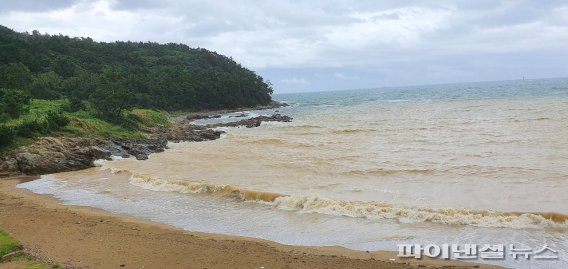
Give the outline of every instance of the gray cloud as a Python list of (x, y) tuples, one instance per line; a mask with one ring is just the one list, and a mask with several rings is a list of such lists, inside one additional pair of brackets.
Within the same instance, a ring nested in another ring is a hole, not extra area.
[(0, 13), (5, 13), (13, 11), (47, 11), (55, 9), (59, 9), (71, 6), (76, 0), (56, 0), (46, 1), (24, 0), (20, 0), (14, 1), (4, 0), (0, 2)]
[(273, 81), (277, 92), (297, 90), (321, 90), (333, 88), (357, 88), (393, 85), (503, 79), (540, 76), (566, 76), (563, 60), (568, 52), (568, 4), (564, 1), (505, 1), (486, 0), (474, 1), (394, 1), (319, 0), (313, 1), (270, 0), (263, 1), (247, 0), (237, 2), (226, 0), (204, 2), (200, 1), (101, 0), (95, 1), (79, 0), (75, 1), (51, 1), (47, 4), (32, 5), (30, 1), (13, 2), (18, 4), (1, 4), (0, 23), (20, 31), (37, 29), (43, 32), (68, 34), (74, 36), (89, 36), (102, 41), (127, 40), (167, 42), (179, 42), (211, 49), (230, 56)]

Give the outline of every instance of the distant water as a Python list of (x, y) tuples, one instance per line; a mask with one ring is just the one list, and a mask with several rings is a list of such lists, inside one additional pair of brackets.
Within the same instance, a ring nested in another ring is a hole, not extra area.
[[(258, 128), (230, 128), (221, 140), (193, 143), (170, 143), (167, 152), (152, 155), (145, 161), (126, 159), (98, 163), (100, 167), (75, 172), (46, 175), (39, 180), (19, 185), (38, 193), (53, 194), (68, 204), (91, 206), (174, 225), (188, 230), (255, 237), (296, 245), (338, 245), (361, 250), (397, 250), (397, 243), (434, 243), (513, 244), (537, 249), (546, 244), (560, 253), (560, 261), (529, 261), (508, 259), (491, 263), (518, 268), (568, 268), (568, 93), (568, 79), (534, 80), (439, 85), (277, 95), (275, 99), (288, 102), (293, 105), (278, 112), (294, 117), (293, 123), (264, 123)], [(220, 118), (200, 122), (237, 120), (237, 114), (228, 114)], [(249, 117), (276, 111), (247, 111)]]

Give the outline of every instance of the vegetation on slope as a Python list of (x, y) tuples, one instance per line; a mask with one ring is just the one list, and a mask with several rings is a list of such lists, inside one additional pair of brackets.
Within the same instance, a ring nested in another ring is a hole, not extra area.
[(0, 124), (0, 152), (10, 151), (24, 145), (32, 143), (36, 137), (48, 135), (57, 136), (79, 136), (84, 137), (88, 136), (134, 138), (145, 138), (139, 130), (148, 127), (153, 127), (158, 125), (169, 126), (167, 112), (148, 109), (135, 109), (123, 113), (122, 119), (120, 123), (115, 123), (96, 117), (96, 114), (88, 110), (81, 110), (73, 112), (68, 111), (69, 103), (65, 100), (48, 100), (32, 99), (26, 111), (17, 118), (8, 120)]
[(96, 42), (89, 38), (72, 38), (67, 36), (40, 34), (37, 30), (30, 33), (18, 33), (0, 25), (0, 152), (31, 142), (35, 136), (50, 134), (118, 136), (125, 137), (141, 137), (138, 128), (159, 124), (168, 125), (164, 111), (194, 111), (206, 109), (226, 109), (264, 105), (271, 102), (272, 87), (269, 82), (227, 57), (201, 48), (195, 49), (182, 44), (167, 44), (127, 42), (116, 42), (110, 43)]

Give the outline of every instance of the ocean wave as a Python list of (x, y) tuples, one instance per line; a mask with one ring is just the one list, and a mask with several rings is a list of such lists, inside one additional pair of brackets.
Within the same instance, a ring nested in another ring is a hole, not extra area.
[(509, 120), (516, 123), (523, 122), (539, 121), (543, 121), (550, 120), (553, 118), (547, 117), (541, 117), (537, 118), (521, 119), (514, 118), (510, 119)]
[(286, 144), (286, 141), (282, 140), (283, 139), (271, 138), (267, 138), (265, 139), (258, 139), (248, 140), (243, 143), (249, 144), (264, 145), (281, 145)]
[(397, 174), (432, 174), (436, 172), (436, 170), (430, 169), (392, 169), (374, 168), (369, 169), (361, 169), (351, 170), (342, 174), (351, 176), (353, 175), (360, 176), (383, 176)]
[(384, 101), (386, 101), (387, 102), (392, 103), (407, 102), (411, 100), (403, 99), (389, 99)]
[(149, 190), (158, 191), (183, 193), (202, 194), (211, 194), (234, 197), (244, 201), (254, 201), (273, 202), (277, 197), (284, 196), (281, 194), (249, 190), (245, 190), (233, 187), (234, 186), (223, 184), (215, 184), (191, 182), (180, 180), (168, 180), (145, 176), (136, 175), (132, 175), (129, 180), (130, 184)]
[(317, 105), (313, 105), (311, 106), (315, 108), (324, 107), (331, 107), (340, 106), (337, 104), (315, 104)]
[(93, 160), (93, 165), (97, 167), (102, 167), (106, 161), (105, 159), (98, 159), (94, 161)]
[(255, 145), (280, 146), (288, 146), (296, 148), (309, 148), (321, 146), (323, 145), (320, 142), (319, 144), (307, 142), (293, 141), (288, 140), (284, 139), (272, 138), (253, 138), (251, 139), (246, 140), (242, 143), (247, 144)]
[(112, 174), (129, 173), (129, 171), (125, 169), (122, 169), (111, 166), (107, 166), (105, 162), (103, 162), (102, 165), (98, 166), (100, 167), (100, 170), (106, 170), (110, 172)]
[(480, 175), (489, 176), (497, 176), (505, 174), (529, 174), (543, 171), (544, 170), (533, 168), (528, 167), (512, 166), (495, 166), (477, 165), (469, 164), (471, 165), (452, 166), (445, 169), (441, 172), (452, 172), (457, 174), (461, 176)]
[[(93, 161), (93, 165), (96, 167), (103, 167), (108, 160), (104, 159), (97, 159)], [(110, 160), (114, 161), (119, 160), (126, 159), (128, 158), (124, 158), (121, 156), (112, 155), (110, 158)]]
[(314, 128), (316, 129), (323, 128), (322, 126), (316, 125), (305, 124), (301, 125), (291, 125), (288, 127), (295, 129), (314, 129)]
[(378, 130), (375, 129), (340, 129), (336, 130), (331, 130), (330, 133), (335, 134), (351, 134), (364, 133), (368, 133), (373, 132)]
[(149, 190), (157, 191), (215, 195), (233, 198), (243, 201), (260, 203), (284, 210), (305, 213), (316, 213), (330, 215), (372, 219), (393, 219), (403, 223), (414, 223), (429, 222), (450, 225), (468, 225), (481, 227), (512, 228), (518, 229), (527, 228), (568, 228), (568, 215), (551, 212), (547, 213), (531, 212), (499, 212), (488, 210), (454, 209), (444, 208), (428, 208), (405, 206), (399, 206), (387, 203), (363, 201), (337, 200), (329, 199), (316, 196), (293, 196), (275, 193), (240, 189), (231, 185), (191, 182), (180, 180), (169, 180), (137, 175), (131, 175), (130, 184)]
[(314, 196), (310, 197), (299, 197), (290, 196), (286, 197), (279, 197), (272, 203), (280, 209), (299, 211), (307, 213), (314, 213), (372, 219), (395, 219), (404, 223), (411, 223), (430, 222), (451, 225), (468, 225), (482, 227), (511, 228), (533, 228), (556, 227), (568, 228), (568, 216), (557, 213), (499, 212), (487, 210), (449, 209), (438, 209), (411, 207), (396, 206), (385, 203), (359, 201), (337, 200), (326, 199)]

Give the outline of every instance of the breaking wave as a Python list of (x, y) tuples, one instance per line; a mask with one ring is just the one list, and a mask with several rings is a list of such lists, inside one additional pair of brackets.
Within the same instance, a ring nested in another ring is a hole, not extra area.
[(282, 194), (273, 193), (239, 189), (230, 185), (220, 184), (213, 184), (193, 182), (178, 180), (168, 180), (151, 177), (135, 175), (130, 176), (130, 184), (149, 190), (158, 191), (200, 194), (210, 194), (233, 197), (245, 201), (253, 201), (274, 202), (276, 198), (283, 196)]
[(397, 174), (432, 174), (436, 172), (436, 170), (428, 169), (390, 169), (375, 168), (371, 169), (363, 169), (351, 170), (342, 174), (349, 176), (383, 176)]
[(405, 223), (412, 223), (429, 222), (450, 225), (468, 225), (480, 227), (514, 228), (518, 229), (525, 228), (568, 228), (568, 215), (551, 212), (547, 213), (531, 212), (499, 212), (488, 210), (454, 209), (447, 209), (441, 208), (437, 209), (395, 205), (387, 203), (362, 201), (336, 200), (313, 196), (293, 196), (276, 193), (241, 189), (230, 185), (193, 182), (178, 180), (168, 180), (146, 176), (132, 175), (130, 179), (130, 184), (149, 190), (156, 191), (214, 195), (232, 198), (242, 201), (255, 202), (272, 206), (279, 209), (304, 213), (315, 213), (356, 218), (379, 219), (393, 219)]
[(266, 139), (260, 139), (248, 140), (243, 143), (249, 144), (266, 145), (283, 145), (287, 142), (281, 139), (273, 138), (268, 138)]
[(332, 134), (340, 135), (345, 134), (351, 134), (368, 133), (377, 131), (374, 129), (339, 129), (337, 130), (333, 130), (329, 132)]
[(327, 199), (314, 196), (308, 197), (299, 197), (289, 196), (287, 197), (279, 197), (272, 203), (279, 208), (287, 210), (294, 210), (309, 213), (317, 213), (361, 218), (378, 219), (395, 219), (404, 223), (410, 223), (429, 222), (453, 225), (468, 225), (482, 227), (515, 228), (533, 228), (556, 227), (568, 228), (568, 216), (557, 213), (499, 212), (487, 210), (449, 209), (438, 209), (398, 206), (393, 205), (386, 203)]
[(290, 128), (299, 129), (320, 129), (324, 127), (317, 125), (303, 124), (301, 125), (290, 125)]

